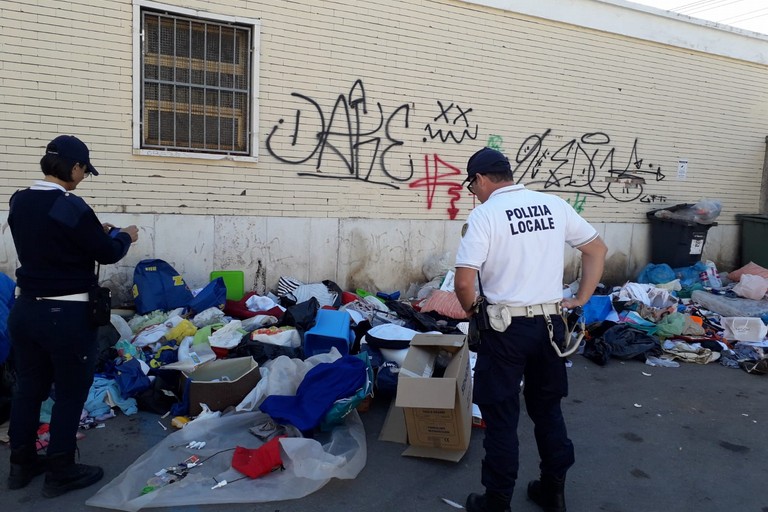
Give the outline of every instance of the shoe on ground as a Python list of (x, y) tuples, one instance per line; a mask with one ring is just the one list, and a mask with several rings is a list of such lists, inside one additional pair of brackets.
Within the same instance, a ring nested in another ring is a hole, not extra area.
[(481, 494), (473, 493), (468, 496), (466, 503), (466, 508), (467, 512), (510, 512), (510, 502), (511, 496), (491, 494), (491, 493)]
[(47, 466), (45, 457), (38, 455), (35, 448), (24, 448), (12, 450), (10, 460), (10, 468), (7, 483), (8, 490), (14, 490), (24, 488), (31, 482), (34, 477), (45, 473)]
[(527, 494), (530, 500), (537, 504), (545, 512), (566, 512), (564, 493), (564, 488), (565, 478), (559, 478), (543, 476), (540, 479), (529, 482), (527, 490)]
[(101, 467), (82, 464), (76, 464), (74, 461), (74, 453), (67, 454), (58, 454), (48, 457), (48, 467), (42, 492), (43, 497), (50, 498), (56, 497), (71, 491), (87, 487), (101, 480), (103, 476), (103, 471)]

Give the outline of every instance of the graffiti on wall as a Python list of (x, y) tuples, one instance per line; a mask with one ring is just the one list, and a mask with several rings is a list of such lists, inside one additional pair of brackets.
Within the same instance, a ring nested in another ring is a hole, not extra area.
[[(362, 80), (356, 80), (347, 94), (339, 94), (327, 119), (319, 103), (306, 95), (294, 92), (290, 95), (307, 104), (308, 112), (298, 108), (294, 113), (292, 124), (281, 119), (272, 128), (265, 142), (267, 152), (283, 163), (298, 165), (313, 161), (316, 172), (300, 172), (299, 175), (320, 178), (360, 180), (394, 188), (400, 188), (389, 181), (406, 182), (413, 177), (413, 162), (409, 157), (406, 165), (401, 164), (396, 168), (388, 163), (388, 154), (405, 143), (395, 135), (396, 128), (409, 128), (410, 105), (403, 103), (386, 116), (380, 102), (369, 113), (368, 100)], [(321, 172), (324, 160), (328, 157), (340, 159), (347, 173), (333, 174)], [(280, 153), (280, 146), (298, 150), (289, 155)], [(280, 145), (274, 143), (280, 138), (286, 144)]]
[[(528, 136), (517, 149), (512, 163), (515, 181), (526, 183), (527, 187), (567, 194), (579, 194), (613, 200), (619, 202), (629, 202), (637, 200), (648, 202), (650, 196), (643, 191), (648, 179), (658, 182), (663, 181), (665, 176), (660, 166), (645, 162), (638, 154), (638, 141), (636, 137), (627, 157), (621, 157), (616, 147), (612, 146), (610, 136), (603, 132), (590, 132), (562, 143), (549, 144), (547, 140), (553, 130), (549, 129), (540, 135), (536, 134)], [(493, 142), (499, 150), (502, 138), (494, 136)], [(663, 196), (654, 195), (654, 200), (660, 201)]]
[[(412, 182), (408, 185), (412, 188), (426, 188), (427, 209), (431, 209), (434, 201), (435, 194), (439, 187), (444, 187), (449, 199), (450, 206), (446, 209), (450, 220), (455, 220), (458, 214), (459, 210), (456, 204), (461, 197), (462, 186), (461, 181), (463, 173), (461, 169), (444, 161), (439, 155), (433, 154), (431, 160), (429, 155), (424, 155), (425, 177)], [(458, 180), (453, 176), (460, 176)]]
[[(459, 211), (458, 204), (462, 196), (463, 166), (457, 166), (442, 155), (438, 148), (425, 149), (426, 144), (460, 144), (478, 139), (479, 125), (471, 121), (472, 108), (452, 101), (436, 100), (436, 112), (424, 126), (420, 145), (415, 148), (407, 146), (414, 134), (408, 130), (414, 121), (415, 103), (404, 103), (389, 110), (368, 98), (362, 79), (357, 79), (346, 93), (338, 94), (328, 115), (317, 100), (298, 92), (291, 93), (292, 101), (297, 105), (290, 119), (282, 118), (272, 127), (265, 141), (267, 152), (281, 162), (304, 167), (296, 174), (307, 177), (341, 180), (356, 180), (397, 189), (406, 184), (411, 190), (424, 189), (427, 210), (438, 204), (447, 204), (446, 213), (450, 219), (455, 219)], [(661, 182), (666, 178), (660, 166), (645, 162), (639, 155), (637, 137), (628, 152), (617, 149), (606, 132), (588, 132), (564, 142), (554, 140), (551, 128), (542, 133), (530, 135), (510, 151), (505, 151), (502, 135), (490, 134), (486, 146), (501, 150), (510, 157), (516, 182), (525, 183), (528, 188), (572, 195), (567, 200), (577, 211), (582, 212), (589, 197), (620, 202), (666, 202), (666, 196), (646, 193), (645, 188), (649, 181)], [(424, 177), (416, 177), (414, 153), (423, 153)]]
[[(432, 209), (437, 191), (443, 190), (448, 199), (449, 205), (446, 209), (449, 219), (455, 220), (459, 212), (457, 204), (461, 198), (463, 171), (458, 167), (448, 162), (436, 153), (424, 155), (424, 177), (410, 183), (408, 187), (416, 189), (421, 188), (426, 188), (426, 206), (428, 210)], [(464, 109), (460, 106), (451, 102), (447, 106), (437, 99), (439, 113), (423, 128), (427, 135), (421, 140), (425, 143), (431, 141), (460, 144), (466, 139), (476, 140), (479, 128), (476, 123), (472, 130), (468, 116), (472, 112), (472, 108)]]
[[(472, 107), (465, 110), (451, 102), (446, 108), (440, 100), (437, 101), (440, 112), (432, 121), (425, 126), (424, 130), (428, 133), (423, 139), (423, 141), (438, 139), (443, 142), (447, 142), (449, 138), (459, 145), (466, 138), (472, 140), (476, 140), (478, 133), (478, 126), (476, 123), (472, 132), (467, 115), (472, 112)], [(448, 127), (443, 127), (437, 122), (443, 118)], [(460, 130), (458, 137), (453, 128), (459, 128)]]

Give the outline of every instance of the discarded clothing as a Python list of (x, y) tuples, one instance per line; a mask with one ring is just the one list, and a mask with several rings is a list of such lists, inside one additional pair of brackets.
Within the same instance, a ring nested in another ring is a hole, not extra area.
[(331, 363), (321, 363), (308, 371), (298, 388), (295, 396), (277, 395), (270, 395), (264, 400), (259, 408), (278, 423), (286, 423), (294, 426), (303, 432), (308, 432), (318, 426), (326, 413), (337, 399), (349, 397), (366, 384), (366, 364), (360, 358), (353, 356), (344, 356)]
[(126, 415), (134, 415), (137, 411), (137, 404), (135, 398), (122, 398), (118, 385), (114, 380), (99, 377), (95, 377), (84, 406), (89, 415), (95, 417), (101, 417), (107, 414), (111, 411), (110, 403), (116, 405)]
[(627, 324), (618, 324), (607, 330), (603, 335), (605, 342), (610, 348), (611, 356), (621, 359), (632, 359), (636, 358), (644, 362), (646, 355), (660, 355), (661, 351), (658, 341), (650, 335)]
[(720, 353), (704, 348), (697, 344), (691, 344), (678, 341), (668, 340), (663, 345), (664, 352), (673, 358), (678, 360), (700, 364), (705, 364), (716, 361), (720, 358)]

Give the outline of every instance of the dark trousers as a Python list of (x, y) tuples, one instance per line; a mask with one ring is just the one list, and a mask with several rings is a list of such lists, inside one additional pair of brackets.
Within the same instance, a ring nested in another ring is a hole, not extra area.
[[(486, 427), (484, 443), (485, 455), (482, 465), (481, 481), (487, 491), (511, 495), (518, 476), (519, 445), (517, 431), (520, 412), (520, 383), (524, 380), (523, 393), (528, 413), (534, 423), (534, 432), (540, 459), (540, 472), (562, 477), (574, 462), (574, 449), (567, 432), (561, 409), (561, 399), (567, 395), (568, 387), (565, 360), (558, 357), (550, 343), (545, 318), (538, 316), (533, 318), (515, 317), (506, 332), (500, 333), (493, 330), (483, 331), (474, 373), (474, 401), (480, 408)], [(563, 340), (564, 325), (560, 317), (553, 317), (552, 321), (555, 328), (555, 340)]]
[(42, 402), (48, 398), (53, 383), (55, 400), (50, 421), (48, 454), (54, 454), (74, 452), (76, 447), (76, 436), (83, 407), (92, 383), (97, 354), (96, 329), (90, 325), (88, 302), (40, 300), (30, 297), (22, 296), (17, 298), (9, 316), (8, 322), (17, 380), (12, 403), (9, 434), (12, 449), (35, 444)]

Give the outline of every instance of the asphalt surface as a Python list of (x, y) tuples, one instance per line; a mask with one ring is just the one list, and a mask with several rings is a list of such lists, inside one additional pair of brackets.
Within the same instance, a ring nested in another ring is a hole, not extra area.
[[(563, 402), (570, 435), (576, 447), (577, 463), (568, 474), (566, 492), (569, 512), (678, 512), (768, 511), (768, 409), (765, 397), (768, 378), (712, 363), (702, 366), (684, 362), (679, 368), (653, 368), (640, 362), (611, 360), (604, 368), (576, 355), (569, 372), (571, 395)], [(474, 429), (470, 448), (459, 463), (400, 456), (404, 446), (377, 440), (389, 402), (375, 398), (369, 411), (360, 415), (366, 427), (368, 463), (355, 480), (334, 480), (315, 493), (301, 499), (280, 502), (153, 508), (157, 511), (294, 512), (367, 511), (432, 512), (457, 510), (442, 501), (442, 497), (463, 504), (468, 493), (480, 491), (479, 470), (483, 454), (481, 429)], [(85, 506), (85, 501), (167, 434), (158, 424), (159, 415), (141, 412), (108, 420), (105, 428), (86, 431), (86, 438), (80, 441), (81, 462), (102, 464), (106, 474), (103, 483), (53, 499), (41, 498), (42, 478), (37, 478), (25, 489), (10, 492), (3, 487), (8, 473), (8, 446), (0, 447), (0, 511), (56, 511), (109, 510)], [(512, 501), (512, 511), (525, 512), (539, 510), (525, 496), (526, 483), (537, 476), (537, 457), (530, 420), (523, 416), (520, 427), (521, 451), (520, 481)]]

